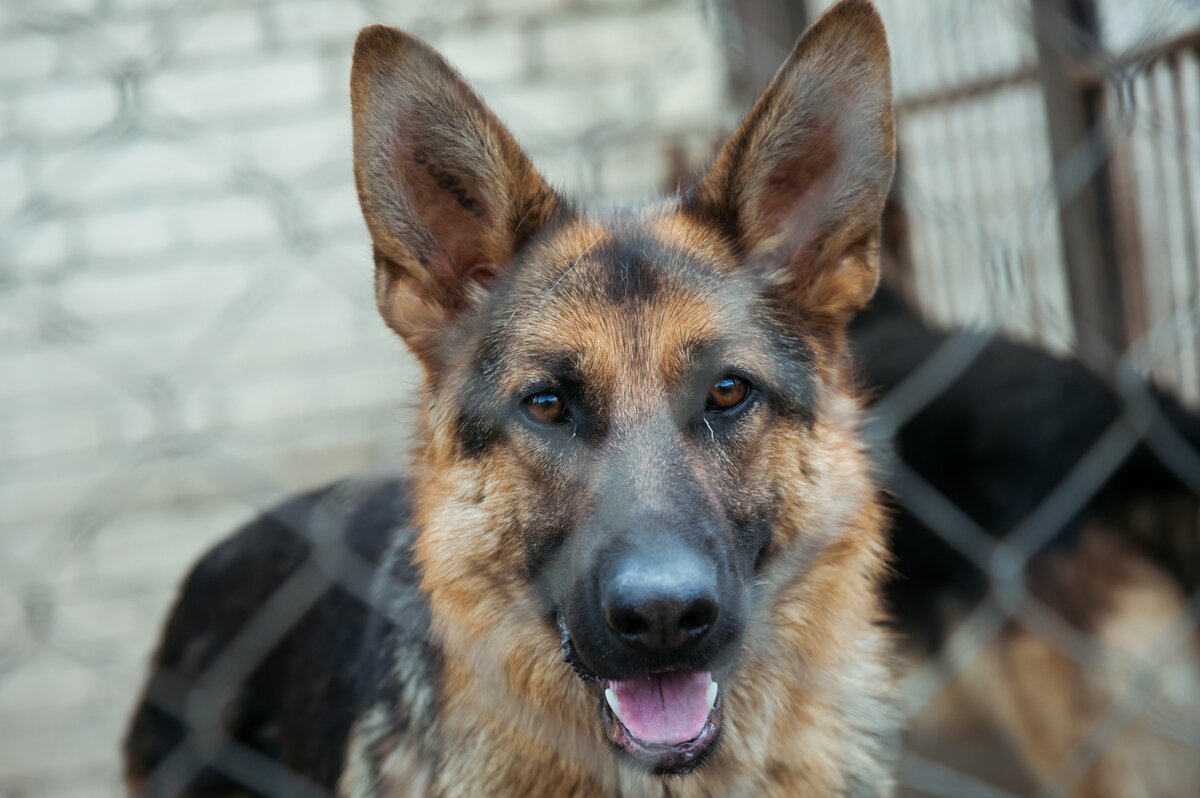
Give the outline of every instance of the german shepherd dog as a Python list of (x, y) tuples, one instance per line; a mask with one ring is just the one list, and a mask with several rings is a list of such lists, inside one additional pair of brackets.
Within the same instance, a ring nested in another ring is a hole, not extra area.
[[(128, 785), (135, 795), (301, 794), (317, 785), (343, 796), (886, 795), (891, 791), (895, 724), (880, 588), (886, 569), (885, 517), (858, 432), (860, 412), (848, 359), (846, 326), (877, 286), (880, 218), (893, 171), (894, 143), (888, 48), (880, 17), (867, 0), (843, 0), (813, 24), (694, 189), (645, 208), (586, 214), (551, 190), (494, 115), (439, 54), (414, 37), (383, 25), (365, 28), (355, 44), (351, 81), (356, 187), (373, 242), (378, 308), (423, 366), (414, 461), (408, 478), (366, 487), (340, 486), (284, 506), (217, 547), (191, 574), (167, 625), (152, 678), (126, 742)], [(352, 571), (379, 560), (368, 612), (346, 585), (314, 599), (309, 578)], [(168, 706), (171, 685), (200, 688), (181, 706)], [(262, 636), (283, 619), (298, 621), (282, 640)], [(259, 663), (244, 681), (234, 677), (242, 660)]]
[[(904, 501), (893, 502), (894, 574), (885, 573), (880, 503), (867, 471), (845, 327), (874, 289), (879, 215), (893, 162), (886, 41), (869, 3), (843, 2), (812, 27), (696, 189), (645, 210), (586, 216), (549, 190), (481, 101), (429, 47), (391, 28), (368, 28), (358, 39), (353, 72), (356, 178), (375, 249), (379, 309), (424, 365), (415, 466), (405, 479), (354, 480), (307, 494), (269, 512), (212, 550), (191, 573), (170, 616), (125, 744), (129, 790), (139, 796), (338, 795), (880, 795), (889, 793), (896, 725), (879, 593), (882, 581), (909, 654), (937, 652), (1000, 594), (987, 565), (953, 547)], [(1200, 583), (1195, 489), (1133, 437), (1072, 504), (1048, 502), (1119, 424), (1123, 398), (1079, 365), (997, 338), (967, 342), (973, 357), (924, 404), (904, 412), (905, 385), (949, 343), (884, 288), (848, 328), (870, 403), (901, 461), (988, 536), (1014, 545), (1041, 508), (1058, 506), (1026, 565), (1025, 597), (969, 660), (945, 663), (951, 685), (914, 726), (942, 759), (973, 769), (955, 749), (972, 714), (987, 720), (1015, 747), (1015, 769), (1068, 795), (1196, 795), (1200, 778), (1193, 751), (1178, 741), (1200, 709), (1164, 735), (1162, 707), (1147, 699), (1160, 728), (1125, 725), (1073, 772), (1070, 756), (1146, 664), (1176, 714), (1200, 698), (1200, 648), (1193, 637), (1165, 650), (1160, 642)], [(1154, 393), (1148, 437), (1200, 447), (1200, 419)], [(1022, 615), (1040, 607), (1059, 622), (1049, 632)], [(889, 455), (870, 455), (887, 482)], [(1082, 658), (1071, 635), (1096, 643)]]

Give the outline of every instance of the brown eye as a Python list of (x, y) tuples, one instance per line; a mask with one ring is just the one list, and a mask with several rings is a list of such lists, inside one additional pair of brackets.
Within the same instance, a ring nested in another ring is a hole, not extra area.
[(724, 412), (734, 409), (744, 402), (749, 392), (749, 384), (744, 380), (736, 376), (728, 375), (721, 378), (714, 383), (707, 395), (706, 412)]
[(525, 411), (529, 418), (537, 423), (550, 425), (560, 423), (566, 420), (566, 404), (558, 394), (551, 392), (541, 392), (528, 397), (524, 401)]

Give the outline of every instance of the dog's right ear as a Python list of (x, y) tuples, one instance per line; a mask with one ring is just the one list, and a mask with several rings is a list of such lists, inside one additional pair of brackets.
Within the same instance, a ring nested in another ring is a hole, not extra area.
[(804, 34), (752, 110), (723, 147), (708, 174), (685, 201), (687, 210), (716, 224), (735, 243), (745, 263), (767, 279), (770, 290), (813, 321), (825, 321), (838, 328), (867, 303), (878, 280), (880, 220), (892, 176), (895, 149), (889, 52), (882, 20), (870, 0), (842, 0), (825, 12)]
[(355, 179), (362, 210), (374, 244), (377, 302), (384, 318), (428, 368), (437, 365), (437, 347), (447, 325), (467, 307), (480, 300), (511, 259), (520, 244), (559, 210), (559, 201), (500, 122), (459, 75), (436, 51), (420, 40), (394, 28), (376, 24), (361, 30), (354, 48), (351, 82)]

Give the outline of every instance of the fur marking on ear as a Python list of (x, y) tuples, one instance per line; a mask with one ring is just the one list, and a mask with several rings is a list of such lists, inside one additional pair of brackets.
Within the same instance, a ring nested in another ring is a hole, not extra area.
[(422, 148), (415, 148), (412, 154), (412, 160), (419, 165), (423, 166), (425, 171), (435, 182), (438, 187), (453, 195), (457, 200), (460, 206), (478, 218), (483, 218), (484, 212), (479, 201), (469, 195), (467, 190), (463, 185), (463, 181), (448, 169), (430, 160), (430, 156)]

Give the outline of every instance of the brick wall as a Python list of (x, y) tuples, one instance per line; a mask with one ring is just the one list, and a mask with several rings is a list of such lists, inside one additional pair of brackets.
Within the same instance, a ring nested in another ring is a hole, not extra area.
[(413, 365), (373, 312), (368, 248), (350, 180), (347, 82), (350, 46), (359, 26), (376, 20), (401, 25), (435, 42), (473, 81), (556, 185), (592, 201), (626, 200), (655, 193), (672, 169), (670, 151), (699, 161), (731, 118), (716, 20), (699, 0), (393, 0), (191, 0), (11, 0), (0, 7), (0, 579), (0, 796), (116, 796), (118, 737), (163, 611), (182, 572), (215, 539), (280, 495), (345, 474), (402, 465)]

